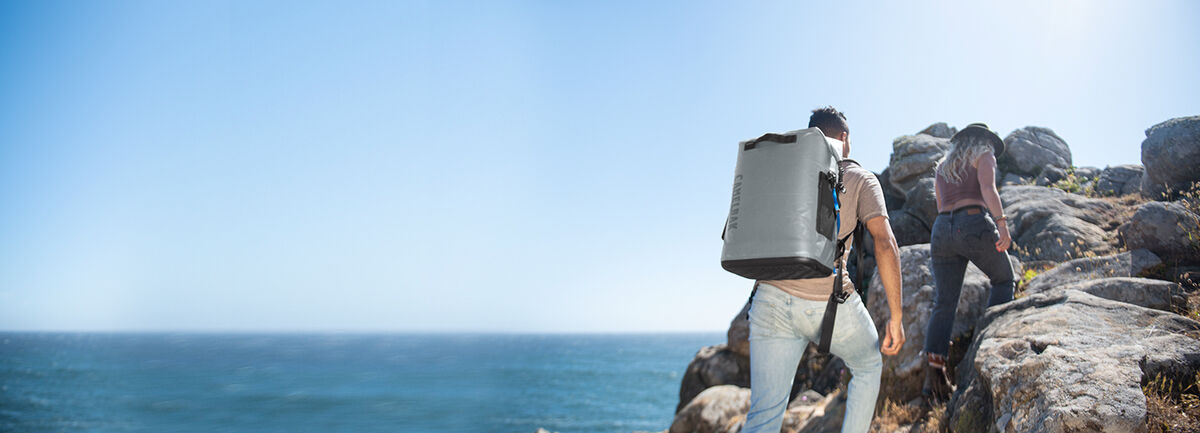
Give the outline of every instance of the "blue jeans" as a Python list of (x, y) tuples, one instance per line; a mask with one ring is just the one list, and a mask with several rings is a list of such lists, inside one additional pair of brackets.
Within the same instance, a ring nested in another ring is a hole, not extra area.
[[(773, 286), (760, 283), (752, 301), (749, 313), (750, 330), (751, 404), (742, 433), (780, 432), (793, 380), (800, 361), (810, 341), (817, 342), (827, 302), (806, 300), (792, 296)], [(878, 334), (871, 318), (856, 292), (838, 307), (831, 344), (831, 353), (841, 358), (853, 375), (848, 391), (846, 411), (841, 432), (866, 432), (872, 420), (880, 385), (882, 365)]]
[(947, 355), (950, 336), (955, 321), (956, 311), (968, 262), (973, 263), (989, 277), (991, 286), (988, 307), (1011, 301), (1013, 297), (1014, 279), (1008, 253), (995, 250), (995, 243), (999, 238), (997, 227), (990, 216), (976, 208), (973, 214), (962, 208), (952, 213), (938, 215), (932, 227), (931, 242), (932, 270), (935, 286), (935, 297), (932, 315), (927, 326), (924, 348), (925, 353)]

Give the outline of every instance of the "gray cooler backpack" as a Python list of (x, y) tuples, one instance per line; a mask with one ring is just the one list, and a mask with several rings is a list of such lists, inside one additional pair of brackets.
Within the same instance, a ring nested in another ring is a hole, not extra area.
[[(842, 291), (843, 271), (838, 259), (844, 252), (846, 238), (836, 238), (840, 226), (838, 194), (842, 192), (841, 150), (816, 127), (779, 134), (766, 134), (756, 139), (739, 143), (730, 210), (723, 233), (722, 268), (740, 276), (757, 280), (776, 280), (818, 278), (837, 274), (822, 326), (819, 350), (827, 354), (837, 305), (845, 301), (849, 295)], [(861, 237), (857, 223), (854, 238), (857, 245)], [(859, 257), (861, 265), (861, 248), (856, 247)]]

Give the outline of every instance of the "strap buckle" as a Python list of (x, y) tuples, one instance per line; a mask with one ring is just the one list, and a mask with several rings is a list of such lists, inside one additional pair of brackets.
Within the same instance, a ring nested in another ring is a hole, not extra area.
[(839, 288), (833, 295), (834, 299), (840, 304), (843, 304), (850, 296), (850, 292), (847, 292)]

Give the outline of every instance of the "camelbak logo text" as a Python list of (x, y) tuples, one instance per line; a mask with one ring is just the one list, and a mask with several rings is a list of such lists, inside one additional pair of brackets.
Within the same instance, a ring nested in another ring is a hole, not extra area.
[(730, 229), (737, 229), (738, 225), (737, 223), (738, 219), (737, 215), (739, 210), (742, 181), (743, 176), (739, 174), (735, 176), (735, 183), (734, 183), (728, 227)]

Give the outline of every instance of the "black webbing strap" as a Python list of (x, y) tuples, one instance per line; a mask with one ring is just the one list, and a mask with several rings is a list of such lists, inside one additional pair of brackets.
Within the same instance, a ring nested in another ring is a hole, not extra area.
[(856, 288), (864, 305), (867, 303), (867, 283), (863, 281), (864, 275), (863, 240), (863, 228), (862, 224), (856, 224), (853, 236), (854, 236), (853, 247), (856, 252)]
[[(749, 304), (751, 304), (756, 293), (758, 284), (755, 282), (751, 293), (747, 302)], [(748, 308), (747, 311), (745, 315), (747, 321), (750, 319), (750, 312)]]
[(847, 238), (843, 238), (838, 241), (837, 253), (835, 257), (836, 276), (831, 294), (827, 304), (820, 331), (820, 340), (818, 344), (818, 352), (822, 354), (828, 354), (830, 348), (833, 330), (836, 318), (837, 306), (845, 302), (849, 295), (842, 289), (844, 278), (844, 272), (842, 264), (842, 256), (844, 253), (845, 241), (852, 235), (848, 235)]

